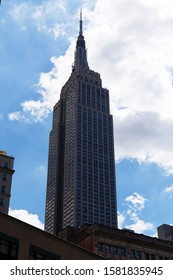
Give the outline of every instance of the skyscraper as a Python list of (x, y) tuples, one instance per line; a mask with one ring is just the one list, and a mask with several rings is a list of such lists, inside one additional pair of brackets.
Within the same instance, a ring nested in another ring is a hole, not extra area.
[(11, 194), (11, 188), (12, 176), (14, 172), (13, 168), (14, 158), (7, 155), (5, 151), (0, 151), (0, 212), (2, 212), (6, 214), (8, 214), (10, 198)]
[(110, 113), (109, 102), (109, 91), (102, 87), (102, 82), (99, 74), (89, 69), (87, 58), (87, 54), (83, 32), (82, 14), (80, 17), (79, 34), (77, 39), (74, 63), (71, 75), (61, 91), (60, 99), (54, 107), (53, 114), (53, 126), (50, 133), (48, 167), (45, 224), (45, 230), (50, 233), (56, 234), (63, 228), (69, 225), (79, 227), (87, 223), (91, 224), (96, 223), (112, 227), (117, 227), (117, 212), (116, 197), (115, 174), (114, 144), (113, 135), (113, 119)]

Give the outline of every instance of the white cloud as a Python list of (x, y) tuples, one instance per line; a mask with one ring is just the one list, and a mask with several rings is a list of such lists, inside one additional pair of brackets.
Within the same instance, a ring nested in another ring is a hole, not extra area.
[(15, 218), (16, 218), (24, 222), (32, 225), (41, 229), (44, 229), (44, 225), (39, 219), (38, 215), (36, 214), (32, 214), (30, 213), (26, 210), (21, 209), (17, 210), (17, 209), (14, 210), (10, 209), (9, 211), (9, 215), (14, 217)]
[(122, 229), (123, 228), (134, 230), (137, 233), (144, 233), (144, 235), (147, 231), (147, 235), (151, 235), (151, 236), (155, 235), (155, 227), (153, 223), (145, 221), (142, 219), (141, 219), (139, 215), (131, 210), (128, 209), (125, 213), (125, 211), (122, 213), (118, 213), (118, 228)]
[(3, 117), (3, 114), (1, 112), (0, 114), (0, 119), (4, 118)]
[(119, 228), (125, 228), (133, 230), (137, 233), (143, 233), (147, 232), (147, 234), (151, 235), (155, 234), (154, 233), (155, 228), (153, 223), (146, 221), (145, 222), (142, 218), (142, 210), (144, 209), (145, 205), (145, 204), (148, 200), (142, 196), (142, 195), (135, 192), (131, 195), (125, 198), (124, 201), (126, 205), (126, 210), (122, 213), (118, 213), (118, 221), (120, 221), (119, 226)]
[(125, 198), (125, 202), (128, 202), (128, 206), (132, 209), (136, 211), (140, 211), (144, 208), (145, 204), (145, 202), (148, 200), (146, 199), (141, 195), (135, 192), (135, 193), (132, 194), (134, 195), (131, 195)]
[(116, 117), (114, 121), (115, 125), (115, 135), (116, 145), (117, 159), (128, 157), (136, 158), (140, 161), (145, 161), (152, 162), (156, 163), (164, 168), (168, 173), (172, 173), (173, 169), (173, 153), (172, 148), (173, 135), (172, 131), (173, 121), (170, 119), (164, 120), (160, 117), (158, 113), (148, 112), (135, 112), (125, 109), (116, 114), (119, 116), (118, 122)]
[[(13, 20), (18, 22), (18, 23), (21, 27), (33, 26), (35, 29), (35, 31), (43, 32), (46, 34), (51, 34), (54, 39), (65, 36), (70, 33), (67, 31), (70, 27), (70, 23), (71, 15), (66, 12), (65, 2), (62, 0), (63, 1), (49, 0), (51, 1), (46, 1), (40, 4), (31, 2), (24, 2), (20, 4), (16, 4), (12, 5), (11, 9), (10, 14)], [(67, 20), (67, 21), (66, 25), (62, 23), (66, 21)], [(69, 20), (66, 19), (69, 17)]]
[(8, 116), (10, 121), (26, 121), (26, 118), (22, 112), (18, 111), (19, 112), (13, 112), (8, 114)]
[(152, 223), (146, 222), (142, 220), (140, 220), (139, 218), (135, 221), (136, 222), (130, 225), (125, 226), (130, 229), (135, 231), (137, 233), (144, 233), (146, 231), (154, 230), (154, 227)]
[[(88, 50), (88, 57), (90, 68), (100, 73), (104, 84), (109, 88), (111, 105), (111, 111), (114, 116), (114, 121), (116, 156), (116, 161), (126, 157), (134, 158), (140, 161), (146, 161), (158, 164), (164, 168), (169, 173), (173, 173), (173, 153), (172, 149), (173, 135), (173, 116), (172, 112), (173, 94), (172, 80), (173, 70), (173, 40), (172, 33), (173, 15), (170, 11), (172, 6), (172, 0), (161, 1), (137, 0), (129, 1), (113, 0), (101, 1), (95, 0), (95, 6), (90, 9), (90, 1), (86, 2), (84, 10), (84, 22), (89, 22), (84, 32), (86, 43)], [(21, 113), (23, 117), (31, 117), (33, 121), (42, 121), (51, 111), (54, 104), (58, 101), (61, 88), (70, 75), (71, 65), (73, 62), (75, 45), (74, 33), (78, 27), (76, 19), (77, 15), (70, 15), (63, 1), (59, 5), (59, 1), (55, 1), (55, 6), (39, 6), (27, 13), (23, 13), (24, 18), (30, 17), (35, 18), (38, 26), (44, 29), (48, 32), (54, 33), (54, 37), (64, 35), (60, 32), (65, 32), (68, 36), (71, 43), (65, 54), (58, 57), (51, 58), (53, 65), (52, 70), (47, 73), (41, 73), (38, 87), (40, 98), (38, 101), (24, 101), (22, 104), (22, 113), (17, 111), (17, 118)], [(53, 24), (48, 25), (48, 20), (53, 17)], [(16, 12), (15, 17), (21, 17), (20, 13)], [(57, 10), (59, 17), (57, 17)]]
[(132, 222), (132, 224), (126, 225), (126, 227), (133, 230), (138, 233), (142, 233), (146, 231), (152, 230), (153, 232), (154, 228), (154, 225), (152, 223), (148, 222), (145, 221), (140, 218), (141, 213), (138, 212), (140, 211), (133, 209), (135, 210), (131, 210), (131, 209), (127, 211), (127, 213), (129, 216)]
[(118, 228), (121, 228), (119, 229), (123, 228), (123, 224), (124, 224), (126, 218), (124, 213), (120, 213), (118, 210)]
[(173, 185), (170, 186), (164, 189), (166, 190), (163, 190), (167, 193), (173, 193)]

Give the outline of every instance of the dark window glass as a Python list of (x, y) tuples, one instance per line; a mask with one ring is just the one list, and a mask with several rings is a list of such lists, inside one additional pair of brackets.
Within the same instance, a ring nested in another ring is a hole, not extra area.
[(131, 252), (131, 258), (135, 258), (135, 250), (132, 249)]
[(3, 206), (4, 204), (4, 198), (2, 197), (0, 197), (0, 206)]
[(118, 255), (118, 247), (117, 246), (113, 246), (113, 251), (114, 255)]
[(121, 250), (121, 256), (124, 257), (125, 257), (125, 248), (122, 247)]
[(110, 253), (110, 245), (106, 245), (106, 253)]
[(101, 252), (102, 252), (103, 249), (102, 244), (103, 243), (98, 243), (98, 251)]
[(7, 179), (7, 174), (5, 173), (3, 173), (3, 181), (6, 181)]
[(141, 259), (141, 252), (139, 251), (136, 252), (136, 257), (137, 259)]
[(3, 184), (1, 188), (1, 193), (5, 193), (5, 186)]
[(149, 257), (149, 253), (145, 253), (145, 259), (147, 260), (151, 259)]

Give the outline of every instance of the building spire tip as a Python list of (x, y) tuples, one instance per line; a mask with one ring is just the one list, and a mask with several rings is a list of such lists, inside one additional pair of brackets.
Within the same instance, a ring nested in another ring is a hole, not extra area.
[(80, 28), (79, 35), (82, 35), (83, 33), (83, 26), (82, 13), (82, 9), (80, 9)]

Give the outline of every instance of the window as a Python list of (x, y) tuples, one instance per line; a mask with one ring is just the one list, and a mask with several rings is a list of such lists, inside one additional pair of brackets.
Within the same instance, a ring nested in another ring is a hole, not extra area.
[(145, 259), (147, 260), (151, 259), (149, 257), (149, 253), (145, 253)]
[(125, 257), (125, 248), (122, 247), (121, 250), (121, 256), (124, 257)]
[(0, 197), (0, 206), (3, 206), (4, 204), (4, 198), (2, 197)]
[(5, 186), (3, 184), (1, 187), (1, 193), (5, 193)]
[(137, 259), (141, 259), (141, 252), (139, 251), (136, 252), (136, 257)]
[(134, 260), (135, 256), (135, 250), (132, 249), (131, 252), (131, 258), (133, 258)]
[(114, 245), (113, 247), (113, 251), (114, 255), (118, 255), (118, 247)]
[(8, 254), (8, 242), (7, 241), (1, 240), (0, 247), (0, 252), (6, 255)]
[(3, 181), (6, 181), (7, 179), (7, 174), (5, 173), (3, 173)]
[(103, 243), (98, 243), (98, 251), (101, 252), (102, 252), (103, 249), (102, 244)]
[(106, 253), (109, 253), (110, 255), (110, 245), (106, 245)]

